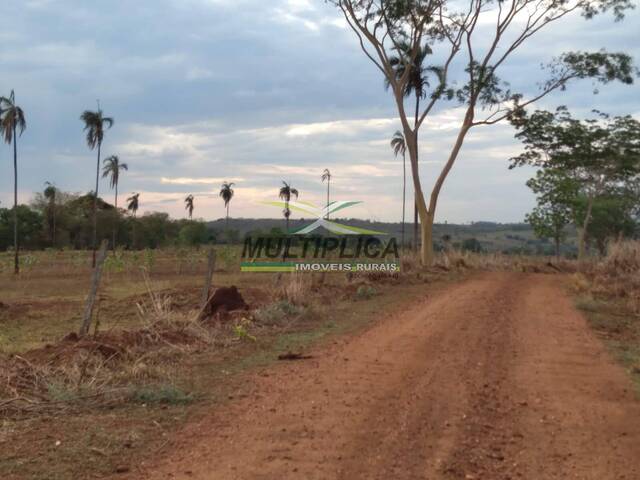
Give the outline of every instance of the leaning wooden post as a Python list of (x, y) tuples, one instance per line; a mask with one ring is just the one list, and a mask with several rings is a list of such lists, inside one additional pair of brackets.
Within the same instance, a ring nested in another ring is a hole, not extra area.
[(103, 239), (96, 261), (96, 265), (93, 271), (90, 290), (87, 298), (83, 315), (82, 323), (79, 334), (81, 336), (86, 335), (89, 331), (91, 323), (94, 306), (102, 274), (103, 266), (107, 253), (108, 241)]
[(204, 309), (209, 299), (212, 281), (212, 276), (214, 271), (216, 258), (215, 251), (212, 246), (209, 251), (208, 256), (208, 266), (206, 275), (202, 294), (201, 307)]

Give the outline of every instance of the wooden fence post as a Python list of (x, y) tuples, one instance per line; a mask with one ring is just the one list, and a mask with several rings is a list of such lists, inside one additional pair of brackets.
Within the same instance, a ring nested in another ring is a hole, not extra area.
[(89, 331), (91, 325), (92, 315), (99, 286), (102, 274), (103, 266), (107, 253), (108, 241), (103, 239), (96, 261), (96, 265), (93, 270), (90, 290), (87, 297), (81, 326), (79, 334), (81, 336), (86, 335)]
[(208, 266), (206, 275), (202, 294), (201, 307), (203, 310), (206, 305), (209, 299), (210, 291), (212, 282), (212, 278), (215, 266), (216, 255), (215, 254), (215, 250), (211, 247), (208, 254)]

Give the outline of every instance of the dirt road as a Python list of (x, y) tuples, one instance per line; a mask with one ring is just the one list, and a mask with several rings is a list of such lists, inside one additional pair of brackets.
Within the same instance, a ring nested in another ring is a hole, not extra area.
[(279, 365), (258, 376), (250, 392), (182, 432), (172, 452), (146, 473), (147, 478), (200, 479), (386, 479), (640, 479), (640, 404), (634, 396), (632, 384), (621, 368), (614, 364), (565, 294), (558, 276), (489, 272), (446, 289), (382, 321), (364, 333), (314, 353), (313, 359)]

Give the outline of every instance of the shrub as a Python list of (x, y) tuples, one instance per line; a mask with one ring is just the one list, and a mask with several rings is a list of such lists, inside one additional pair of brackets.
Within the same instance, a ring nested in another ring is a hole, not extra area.
[(356, 297), (359, 299), (368, 299), (376, 295), (377, 293), (376, 289), (373, 287), (369, 285), (360, 285), (357, 290), (356, 293)]

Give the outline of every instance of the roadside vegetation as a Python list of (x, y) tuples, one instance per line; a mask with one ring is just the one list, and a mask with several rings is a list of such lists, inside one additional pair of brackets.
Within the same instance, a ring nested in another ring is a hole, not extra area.
[(640, 241), (624, 240), (622, 241), (612, 241), (608, 246), (608, 254), (600, 261), (591, 263), (572, 277), (572, 285), (578, 296), (576, 304), (585, 314), (594, 330), (626, 368), (634, 380), (640, 396)]

